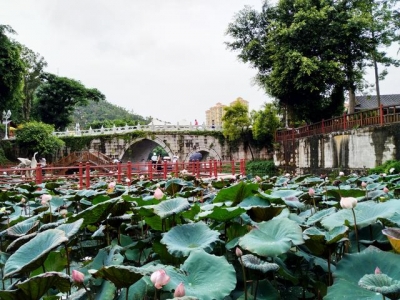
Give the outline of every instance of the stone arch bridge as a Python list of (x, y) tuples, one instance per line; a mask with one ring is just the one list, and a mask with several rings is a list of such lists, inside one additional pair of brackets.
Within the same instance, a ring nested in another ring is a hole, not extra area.
[[(198, 126), (188, 125), (155, 125), (151, 124), (144, 126), (130, 126), (83, 130), (75, 129), (74, 131), (54, 132), (54, 134), (62, 139), (65, 137), (87, 137), (91, 138), (88, 146), (90, 152), (104, 154), (111, 158), (115, 158), (124, 161), (139, 162), (146, 161), (155, 147), (160, 146), (167, 152), (170, 157), (177, 155), (180, 161), (188, 161), (191, 155), (196, 152), (202, 153), (202, 160), (214, 159), (219, 160), (238, 160), (243, 159), (248, 160), (252, 159), (250, 150), (245, 148), (241, 143), (236, 150), (232, 151), (225, 142), (219, 127), (208, 128), (203, 125)], [(255, 158), (263, 159), (267, 157), (266, 151), (259, 151), (253, 154)], [(73, 151), (72, 146), (64, 150), (64, 155)]]

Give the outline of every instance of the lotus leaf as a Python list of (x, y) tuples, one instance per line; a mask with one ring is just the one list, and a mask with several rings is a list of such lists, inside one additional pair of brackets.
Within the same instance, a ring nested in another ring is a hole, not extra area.
[(279, 218), (281, 219), (273, 219), (269, 221), (260, 223), (248, 233), (241, 238), (240, 237), (239, 243), (240, 247), (258, 255), (266, 257), (271, 256), (275, 256), (286, 252), (294, 245), (299, 245), (304, 243), (302, 236), (302, 228), (294, 221), (287, 219)]
[(163, 201), (154, 207), (154, 212), (159, 216), (162, 218), (165, 218), (171, 215), (176, 214), (189, 209), (190, 205), (186, 198), (176, 198)]
[(275, 263), (270, 263), (262, 260), (256, 256), (255, 256), (251, 254), (241, 255), (240, 259), (243, 265), (248, 268), (260, 271), (264, 273), (266, 273), (269, 271), (275, 271), (279, 269), (279, 265)]
[(258, 190), (258, 184), (252, 183), (247, 183), (241, 182), (239, 183), (234, 185), (220, 190), (216, 196), (213, 201), (213, 203), (232, 201), (234, 206), (235, 205), (239, 203), (243, 200), (256, 194)]
[(5, 265), (4, 270), (4, 278), (7, 278), (19, 273), (28, 272), (33, 270), (42, 265), (46, 259), (50, 251), (64, 242), (68, 241), (68, 239), (63, 231), (56, 229), (51, 229), (40, 233), (34, 238), (19, 248), (14, 254), (10, 256)]
[(67, 238), (70, 239), (76, 234), (77, 234), (79, 230), (82, 225), (84, 220), (83, 219), (79, 219), (73, 223), (65, 224), (63, 224), (57, 227), (57, 229), (62, 230)]
[(328, 293), (324, 299), (330, 300), (331, 299), (377, 299), (381, 300), (383, 296), (373, 292), (362, 288), (357, 284), (364, 275), (374, 273), (375, 268), (378, 266), (381, 272), (392, 278), (400, 278), (400, 268), (398, 268), (400, 257), (396, 254), (388, 252), (384, 252), (372, 246), (371, 246), (361, 252), (354, 254), (347, 254), (341, 259), (337, 265), (336, 271), (333, 274), (335, 278), (334, 284), (328, 288)]
[(28, 234), (20, 237), (9, 244), (6, 250), (6, 252), (11, 252), (15, 250), (30, 240), (37, 235), (37, 232), (33, 232), (35, 233)]
[(102, 268), (93, 274), (94, 277), (101, 277), (106, 279), (114, 283), (117, 288), (126, 288), (133, 284), (142, 278), (144, 274), (140, 269), (132, 266), (113, 265), (111, 266), (106, 266)]
[(208, 211), (200, 213), (199, 213), (198, 217), (202, 219), (202, 218), (206, 218), (219, 221), (222, 222), (228, 221), (239, 216), (246, 211), (245, 209), (238, 207), (217, 207), (216, 205), (212, 211)]
[[(360, 228), (367, 226), (371, 224), (375, 223), (378, 218), (390, 218), (396, 211), (400, 211), (400, 201), (396, 200), (391, 200), (381, 203), (377, 203), (372, 201), (368, 201), (359, 203), (357, 205), (354, 209), (356, 217), (357, 225)], [(330, 230), (335, 227), (345, 224), (346, 220), (348, 221), (350, 225), (354, 225), (354, 221), (351, 209), (341, 209), (341, 210), (322, 219), (321, 223), (326, 229)]]
[(359, 286), (368, 290), (380, 293), (390, 299), (399, 299), (400, 295), (400, 281), (394, 279), (390, 277), (385, 274), (367, 274), (362, 277), (358, 282)]
[(170, 278), (170, 282), (162, 289), (171, 291), (175, 289), (180, 282), (184, 283), (186, 296), (194, 296), (200, 299), (205, 300), (223, 299), (236, 287), (236, 274), (232, 265), (228, 263), (224, 256), (219, 257), (209, 254), (202, 250), (198, 250), (196, 251), (192, 251), (179, 270), (172, 267), (167, 267), (166, 271)]
[(205, 223), (201, 222), (196, 222), (198, 223), (187, 224), (176, 226), (172, 228), (169, 232), (163, 234), (163, 238), (161, 239), (161, 243), (165, 244), (168, 248), (168, 252), (174, 255), (179, 256), (187, 256), (193, 251), (197, 249), (203, 249), (207, 251), (211, 251), (213, 243), (218, 242), (219, 232), (210, 229)]
[(20, 237), (31, 232), (33, 230), (38, 227), (39, 222), (36, 217), (35, 217), (28, 219), (19, 223), (14, 225), (11, 227), (7, 229), (7, 233), (9, 236), (16, 237)]

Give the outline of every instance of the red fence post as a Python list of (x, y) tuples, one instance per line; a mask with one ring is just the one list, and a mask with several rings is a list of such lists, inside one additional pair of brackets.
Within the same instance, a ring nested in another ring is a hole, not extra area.
[(132, 172), (132, 166), (131, 161), (128, 161), (127, 164), (127, 177), (129, 180), (128, 185), (130, 185)]
[(40, 165), (38, 165), (35, 170), (35, 175), (36, 181), (35, 179), (36, 184), (41, 184), (42, 182), (42, 169)]
[(232, 175), (235, 175), (235, 162), (233, 159), (231, 162)]
[(166, 179), (167, 177), (167, 165), (168, 167), (167, 161), (164, 161), (163, 164), (163, 179)]
[(83, 189), (83, 169), (82, 162), (79, 162), (79, 189)]
[(179, 164), (177, 160), (174, 164), (174, 172), (175, 178), (177, 178), (179, 173)]
[(343, 128), (342, 126), (343, 130), (346, 130), (346, 113), (344, 113), (343, 116)]
[(216, 178), (218, 174), (218, 169), (217, 171), (218, 165), (216, 160), (214, 160), (213, 171), (214, 169), (214, 177)]
[(242, 175), (245, 176), (246, 174), (246, 160), (243, 159), (243, 168)]
[(198, 178), (202, 177), (200, 175), (200, 161), (196, 161), (195, 163), (196, 177)]
[(209, 169), (209, 173), (210, 179), (212, 177), (213, 167), (213, 161), (211, 160), (209, 160), (208, 165)]
[(86, 189), (89, 189), (90, 187), (90, 165), (87, 161), (86, 166)]
[(152, 163), (150, 162), (148, 162), (148, 172), (149, 180), (152, 180), (153, 178), (153, 170)]
[(322, 121), (322, 125), (321, 123), (322, 130), (323, 135), (325, 133), (324, 120), (323, 118)]
[(379, 108), (380, 112), (380, 126), (383, 126), (384, 121), (383, 114), (383, 106), (381, 103)]
[(122, 173), (121, 162), (118, 162), (117, 165), (117, 182), (120, 183), (121, 183), (121, 175)]

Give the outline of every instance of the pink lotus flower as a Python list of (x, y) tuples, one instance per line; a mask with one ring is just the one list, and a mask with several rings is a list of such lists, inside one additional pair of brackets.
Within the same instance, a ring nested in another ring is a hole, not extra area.
[(379, 267), (376, 267), (375, 272), (375, 274), (382, 274), (381, 269), (380, 271)]
[(389, 189), (386, 187), (384, 187), (383, 190), (383, 192), (387, 194), (388, 192), (389, 194)]
[(347, 209), (353, 209), (357, 204), (357, 199), (353, 197), (342, 197), (340, 201), (340, 204), (342, 208)]
[(261, 178), (259, 176), (255, 176), (255, 181), (257, 182), (261, 182)]
[(183, 282), (181, 282), (177, 287), (174, 293), (174, 297), (181, 297), (185, 296), (185, 291)]
[(343, 171), (340, 171), (339, 174), (339, 176), (344, 176), (345, 175)]
[(83, 283), (84, 281), (84, 274), (76, 270), (72, 270), (72, 280), (76, 283)]
[(116, 184), (116, 182), (111, 182), (108, 184), (108, 188), (111, 189), (115, 188)]
[(158, 270), (153, 273), (152, 274), (150, 278), (156, 289), (160, 289), (170, 281), (170, 277), (166, 274), (165, 270), (161, 269), (159, 270)]
[(48, 203), (52, 198), (52, 196), (48, 194), (43, 194), (41, 197), (41, 204), (45, 206), (45, 205), (49, 204)]
[(308, 192), (309, 196), (313, 197), (315, 194), (315, 190), (312, 188), (310, 188)]
[(365, 187), (366, 189), (367, 183), (363, 181), (361, 184), (361, 185), (364, 189)]
[(154, 198), (159, 200), (163, 198), (164, 194), (161, 190), (160, 188), (157, 188), (154, 193)]
[(240, 248), (238, 247), (236, 247), (235, 252), (235, 253), (237, 257), (241, 257), (243, 254)]

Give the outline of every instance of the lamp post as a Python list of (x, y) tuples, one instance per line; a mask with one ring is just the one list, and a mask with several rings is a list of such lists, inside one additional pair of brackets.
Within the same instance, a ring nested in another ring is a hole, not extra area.
[(2, 122), (5, 124), (5, 133), (4, 140), (7, 140), (8, 138), (8, 133), (7, 126), (9, 121), (8, 120), (11, 116), (11, 112), (9, 109), (7, 112), (3, 111), (3, 119), (4, 119), (6, 120)]

